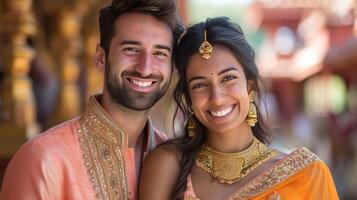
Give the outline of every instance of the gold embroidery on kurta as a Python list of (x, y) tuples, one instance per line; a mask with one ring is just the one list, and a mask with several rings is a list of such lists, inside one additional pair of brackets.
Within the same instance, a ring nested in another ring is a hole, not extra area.
[(91, 97), (80, 120), (81, 129), (80, 127), (77, 132), (83, 153), (83, 158), (96, 194), (96, 198), (102, 200), (116, 199), (120, 200), (124, 200), (128, 199), (128, 190), (124, 159), (121, 149), (123, 146), (127, 146), (128, 140), (127, 135), (115, 125), (111, 118), (101, 107), (94, 97)]
[(310, 164), (315, 161), (320, 160), (316, 155), (305, 148), (300, 148), (292, 153), (282, 160), (276, 165), (274, 166), (261, 176), (259, 176), (251, 182), (244, 186), (240, 189), (230, 196), (229, 200), (241, 200), (251, 198), (260, 194), (279, 183), (295, 174)]

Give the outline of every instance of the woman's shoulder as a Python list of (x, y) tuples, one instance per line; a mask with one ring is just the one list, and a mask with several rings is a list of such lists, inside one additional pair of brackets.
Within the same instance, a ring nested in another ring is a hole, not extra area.
[(293, 163), (294, 161), (298, 161), (301, 165), (307, 165), (312, 163), (316, 161), (322, 161), (318, 156), (307, 148), (305, 147), (300, 147), (285, 155), (282, 159), (285, 159), (287, 163), (289, 161)]
[(144, 160), (143, 167), (144, 171), (148, 172), (151, 174), (156, 174), (156, 172), (161, 175), (166, 176), (163, 174), (172, 174), (170, 175), (178, 174), (180, 167), (180, 161), (181, 155), (177, 145), (168, 143), (165, 143), (158, 146), (158, 147), (151, 151), (147, 154)]
[(178, 148), (174, 145), (165, 143), (159, 146), (155, 149), (148, 153), (148, 154), (145, 158), (142, 169), (141, 174), (139, 191), (141, 198), (139, 199), (169, 199), (172, 190), (179, 174), (180, 170), (179, 153)]
[[(261, 194), (267, 194), (266, 191), (272, 191), (276, 189), (280, 191), (282, 188), (300, 185), (308, 188), (315, 186), (316, 180), (322, 181), (325, 184), (333, 185), (333, 180), (327, 165), (315, 154), (305, 147), (301, 147), (289, 153), (281, 153), (277, 156), (275, 162), (271, 166), (248, 183), (235, 192), (230, 199), (240, 199), (251, 198)], [(331, 191), (333, 191), (333, 187), (331, 187)], [(295, 184), (300, 183), (302, 184)]]
[(307, 148), (305, 147), (300, 147), (288, 153), (283, 152), (279, 152), (279, 156), (275, 157), (276, 161), (272, 168), (274, 168), (277, 170), (290, 170), (295, 173), (300, 170), (304, 169), (306, 167), (317, 164), (321, 164), (325, 165), (323, 161), (314, 153)]
[(279, 179), (283, 180), (283, 179), (299, 174), (308, 174), (313, 171), (316, 174), (323, 173), (329, 173), (329, 169), (325, 162), (319, 157), (314, 153), (305, 147), (301, 147), (289, 153), (281, 154), (282, 155), (277, 162), (273, 165), (269, 171), (273, 174), (279, 174)]
[(145, 159), (145, 162), (147, 162), (147, 160), (160, 160), (160, 162), (170, 162), (174, 163), (179, 164), (181, 156), (178, 145), (174, 143), (165, 143), (158, 146), (158, 147), (153, 150), (149, 152)]
[[(328, 166), (323, 160), (314, 153), (307, 148), (301, 147), (288, 154), (274, 167), (272, 169), (268, 175), (279, 181), (277, 182), (285, 182), (287, 187), (298, 187), (297, 184), (310, 191), (309, 197), (313, 193), (318, 197), (320, 195), (327, 197), (325, 198), (321, 197), (321, 199), (336, 199), (337, 195), (332, 176)], [(318, 198), (311, 198), (316, 199)]]

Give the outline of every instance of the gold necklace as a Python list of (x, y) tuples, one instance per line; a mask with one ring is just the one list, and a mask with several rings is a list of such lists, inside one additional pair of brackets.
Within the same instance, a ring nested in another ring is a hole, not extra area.
[(224, 153), (216, 151), (210, 148), (204, 144), (201, 148), (196, 157), (195, 160), (196, 165), (213, 176), (215, 178), (221, 183), (231, 184), (236, 182), (253, 170), (257, 168), (259, 165), (278, 154), (276, 150), (269, 148), (254, 137), (252, 144), (245, 150), (241, 152), (233, 153)]

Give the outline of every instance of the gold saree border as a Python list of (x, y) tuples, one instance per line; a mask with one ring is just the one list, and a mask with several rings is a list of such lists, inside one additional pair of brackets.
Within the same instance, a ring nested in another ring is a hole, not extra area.
[(77, 132), (81, 148), (83, 152), (83, 159), (95, 193), (96, 199), (105, 200), (113, 199), (124, 200), (128, 200), (128, 190), (124, 156), (122, 155), (121, 147), (125, 147), (128, 143), (128, 139), (126, 134), (116, 126), (112, 119), (102, 108), (93, 95), (87, 104), (83, 114), (80, 119), (80, 128), (78, 128)]
[(320, 160), (317, 156), (306, 148), (302, 147), (291, 153), (281, 160), (271, 168), (261, 175), (251, 181), (240, 189), (233, 193), (227, 200), (242, 200), (254, 197), (262, 193), (285, 180), (298, 172), (315, 161)]

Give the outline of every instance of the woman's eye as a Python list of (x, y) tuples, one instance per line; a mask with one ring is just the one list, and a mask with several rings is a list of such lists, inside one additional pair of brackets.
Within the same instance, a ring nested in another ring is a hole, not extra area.
[(192, 89), (196, 89), (201, 88), (206, 86), (208, 85), (201, 83), (197, 83), (199, 84), (194, 84), (192, 87)]
[(224, 82), (229, 81), (237, 78), (238, 77), (232, 76), (228, 76), (224, 77), (225, 78), (221, 81)]

